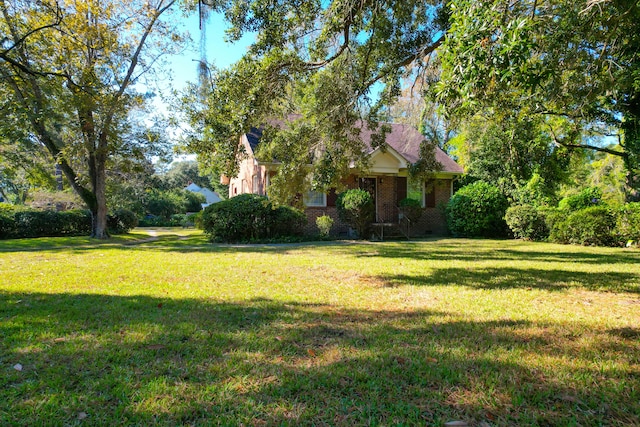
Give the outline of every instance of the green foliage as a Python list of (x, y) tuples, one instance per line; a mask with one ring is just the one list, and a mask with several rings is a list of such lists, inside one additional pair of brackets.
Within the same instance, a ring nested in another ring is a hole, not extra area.
[(189, 191), (185, 190), (183, 192), (185, 199), (185, 208), (186, 212), (198, 212), (202, 210), (202, 204), (206, 203), (206, 197), (202, 194)]
[(172, 215), (186, 212), (186, 197), (183, 191), (163, 191), (155, 189), (152, 189), (147, 192), (146, 199), (146, 210), (149, 214), (160, 217), (168, 220)]
[[(393, 1), (388, 3), (302, 0), (294, 2), (267, 2), (260, 0), (232, 0), (223, 4), (230, 24), (229, 34), (235, 39), (248, 32), (255, 35), (255, 42), (244, 57), (228, 70), (211, 70), (211, 78), (189, 88), (182, 103), (194, 133), (186, 137), (186, 146), (220, 173), (235, 177), (243, 152), (237, 147), (240, 136), (251, 129), (273, 123), (274, 119), (289, 120), (291, 112), (300, 114), (299, 123), (286, 129), (280, 128), (261, 153), (265, 159), (278, 159), (285, 177), (271, 185), (287, 187), (309, 176), (308, 165), (312, 165), (310, 188), (326, 190), (339, 185), (351, 162), (366, 167), (362, 143), (355, 128), (385, 119), (388, 115), (385, 107), (400, 95), (399, 82), (405, 71), (434, 51), (443, 39), (447, 12), (442, 3), (427, 3), (422, 0)], [(276, 193), (278, 202), (288, 201), (290, 195), (304, 190), (299, 187), (292, 192), (280, 189)], [(374, 145), (384, 145), (385, 126), (375, 129)], [(385, 85), (371, 97), (372, 87), (377, 84)], [(422, 159), (426, 165), (433, 159)]]
[(109, 215), (107, 221), (109, 232), (113, 234), (121, 234), (126, 233), (138, 226), (138, 219), (137, 215), (133, 212), (129, 210), (125, 209), (119, 209)]
[(534, 205), (517, 205), (507, 208), (505, 215), (505, 220), (508, 226), (516, 238), (520, 238), (530, 240), (543, 240), (547, 238), (549, 234), (549, 230), (545, 221), (545, 216)]
[(301, 211), (294, 207), (285, 205), (280, 205), (274, 208), (272, 204), (272, 210), (269, 218), (268, 231), (268, 238), (275, 239), (293, 236), (297, 236), (301, 235), (308, 220), (305, 214)]
[(211, 184), (209, 178), (200, 175), (199, 166), (196, 161), (178, 161), (171, 164), (171, 166), (168, 171), (159, 177), (161, 188), (167, 190), (181, 190), (191, 183), (195, 184), (202, 188), (211, 188)]
[(375, 211), (374, 200), (370, 193), (361, 189), (350, 189), (339, 194), (336, 203), (338, 214), (341, 220), (355, 229), (359, 238), (366, 238), (369, 234), (374, 219)]
[(464, 120), (461, 126), (461, 134), (455, 139), (456, 153), (463, 153), (467, 173), (478, 179), (483, 180), (500, 188), (503, 193), (519, 204), (539, 204), (538, 200), (547, 200), (553, 197), (559, 185), (567, 180), (569, 175), (568, 165), (570, 156), (567, 150), (557, 146), (547, 132), (547, 127), (540, 117), (503, 117), (497, 118), (485, 112)]
[(191, 216), (191, 218), (195, 227), (200, 230), (204, 230), (203, 217), (203, 211), (201, 210), (201, 211), (196, 213)]
[(306, 218), (302, 212), (287, 206), (280, 206), (274, 209), (270, 201), (265, 197), (252, 194), (243, 194), (209, 206), (203, 211), (202, 218), (203, 229), (211, 241), (222, 242), (246, 242), (290, 236), (301, 234), (302, 228), (306, 222)]
[[(479, 111), (487, 111), (494, 119), (539, 117), (547, 128), (546, 134), (557, 144), (569, 147), (578, 145), (617, 156), (624, 160), (628, 185), (638, 191), (640, 184), (640, 142), (640, 62), (637, 55), (639, 48), (640, 3), (636, 2), (586, 2), (579, 8), (573, 0), (530, 0), (507, 4), (500, 0), (479, 2), (471, 0), (456, 0), (449, 3), (451, 12), (447, 36), (439, 53), (444, 68), (438, 88), (440, 100), (447, 105), (450, 114), (470, 116)], [(623, 146), (612, 149), (597, 142), (592, 143), (590, 138), (610, 134), (620, 130), (624, 141)]]
[(420, 201), (410, 198), (406, 198), (399, 201), (400, 211), (413, 223), (418, 222), (421, 217), (422, 217), (424, 210)]
[(4, 146), (8, 134), (11, 146), (18, 141), (25, 154), (20, 162), (32, 152), (39, 157), (46, 150), (50, 169), (55, 161), (68, 182), (94, 216), (92, 235), (102, 238), (108, 237), (106, 191), (110, 170), (124, 171), (123, 165), (130, 164), (149, 156), (161, 156), (168, 146), (161, 119), (144, 110), (150, 97), (136, 92), (133, 84), (153, 69), (158, 70), (158, 56), (181, 50), (184, 40), (174, 23), (166, 18), (175, 2), (162, 0), (152, 3), (138, 0), (71, 3), (46, 1), (36, 4), (11, 0), (0, 3), (0, 31), (3, 35), (3, 47), (0, 53), (0, 96), (4, 118), (0, 123), (0, 145)]
[(316, 218), (316, 225), (319, 231), (321, 237), (329, 237), (331, 229), (334, 223), (334, 219), (327, 215), (323, 215)]
[(481, 237), (497, 237), (506, 235), (507, 227), (504, 218), (508, 203), (506, 198), (497, 187), (482, 181), (477, 181), (464, 187), (454, 194), (447, 205), (446, 212), (447, 224), (451, 232), (456, 236)]
[(625, 244), (630, 241), (635, 242), (636, 245), (640, 243), (640, 202), (626, 204), (620, 207), (617, 217), (616, 234), (620, 243)]
[(616, 219), (616, 215), (609, 207), (603, 206), (593, 206), (570, 213), (564, 220), (556, 222), (552, 231), (550, 238), (552, 241), (584, 245), (605, 246), (612, 246), (618, 244), (615, 235)]
[(67, 236), (90, 235), (92, 227), (92, 218), (90, 212), (83, 210), (75, 210), (58, 212), (49, 210), (31, 210), (17, 209), (17, 210), (2, 208), (0, 211), (0, 238), (22, 238), (45, 237)]
[(559, 208), (564, 210), (575, 211), (601, 204), (602, 200), (602, 193), (600, 189), (596, 187), (589, 187), (576, 194), (562, 199), (559, 203)]

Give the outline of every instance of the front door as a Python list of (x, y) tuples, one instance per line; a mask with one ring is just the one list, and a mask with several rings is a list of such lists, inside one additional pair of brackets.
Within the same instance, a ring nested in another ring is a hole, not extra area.
[(377, 194), (376, 185), (377, 181), (376, 178), (359, 178), (359, 188), (368, 192), (369, 192), (372, 197), (374, 202), (375, 212), (375, 218), (376, 223), (378, 220), (378, 214), (377, 201), (376, 192)]

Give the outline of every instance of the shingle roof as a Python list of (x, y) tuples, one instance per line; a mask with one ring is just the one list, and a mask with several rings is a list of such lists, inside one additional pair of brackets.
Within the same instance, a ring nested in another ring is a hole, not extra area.
[[(386, 136), (386, 143), (404, 157), (411, 164), (415, 163), (419, 160), (420, 154), (420, 144), (425, 138), (418, 130), (411, 126), (402, 124), (390, 123), (386, 123), (392, 129)], [(459, 165), (441, 149), (436, 146), (436, 159), (442, 166), (441, 172), (458, 173), (464, 173), (463, 168)], [(252, 128), (250, 132), (246, 134), (247, 139), (252, 150), (255, 153), (260, 141), (263, 130), (262, 128)], [(368, 129), (367, 124), (359, 121), (356, 126), (361, 127), (360, 135), (364, 143), (370, 148), (371, 152), (374, 151), (371, 146), (372, 135), (377, 131)], [(283, 121), (274, 121), (275, 126), (282, 125)], [(296, 115), (292, 117), (300, 117)]]

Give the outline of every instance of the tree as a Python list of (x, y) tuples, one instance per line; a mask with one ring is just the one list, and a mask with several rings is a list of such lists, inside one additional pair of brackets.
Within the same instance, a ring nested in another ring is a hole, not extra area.
[[(440, 52), (443, 68), (439, 91), (451, 114), (473, 114), (479, 110), (490, 112), (499, 121), (507, 117), (526, 117), (541, 116), (548, 133), (556, 144), (575, 149), (590, 149), (621, 157), (627, 170), (627, 182), (631, 197), (638, 197), (640, 181), (640, 3), (620, 0), (527, 0), (519, 2), (454, 0), (451, 4), (450, 29)], [(619, 136), (621, 140), (617, 148), (600, 143), (594, 137)]]
[[(0, 33), (5, 34), (0, 52), (0, 88), (7, 96), (2, 107), (8, 119), (0, 125), (2, 133), (15, 131), (16, 125), (24, 129), (23, 138), (38, 146), (44, 147), (91, 212), (93, 218), (92, 237), (107, 238), (107, 206), (106, 202), (107, 172), (111, 159), (118, 154), (139, 153), (139, 146), (135, 142), (156, 143), (160, 137), (157, 129), (149, 128), (142, 132), (132, 124), (131, 110), (145, 104), (146, 96), (136, 93), (134, 85), (155, 66), (160, 56), (180, 47), (181, 39), (169, 20), (161, 20), (176, 0), (158, 0), (151, 2), (140, 0), (93, 0), (59, 3), (55, 0), (43, 0), (35, 3), (18, 0), (0, 0)], [(130, 139), (131, 134), (141, 138)]]
[(200, 175), (198, 165), (196, 161), (181, 161), (173, 163), (167, 172), (160, 177), (162, 182), (161, 184), (164, 189), (184, 189), (188, 184), (193, 183), (201, 187), (208, 188), (211, 186), (208, 178)]
[(528, 185), (533, 179), (537, 181), (536, 187), (540, 190), (539, 198), (549, 200), (554, 198), (559, 186), (568, 180), (569, 176), (568, 166), (571, 159), (567, 149), (555, 145), (552, 138), (545, 132), (544, 124), (539, 117), (511, 118), (496, 123), (493, 117), (479, 113), (463, 122), (460, 135), (452, 141), (453, 153), (464, 156), (465, 169), (468, 174), (498, 187), (506, 195), (518, 203), (524, 203), (521, 196), (530, 197), (531, 189)]
[[(200, 107), (188, 110), (194, 129), (202, 128), (202, 133), (187, 141), (188, 149), (197, 153), (221, 173), (232, 177), (236, 174), (238, 162), (243, 155), (238, 146), (239, 137), (252, 128), (272, 124), (263, 135), (263, 157), (277, 159), (281, 164), (277, 178), (272, 182), (274, 189), (301, 184), (318, 190), (338, 185), (352, 162), (366, 169), (365, 150), (358, 136), (358, 126), (372, 126), (375, 131), (374, 145), (384, 145), (385, 127), (375, 124), (387, 114), (384, 107), (397, 97), (403, 73), (411, 69), (415, 72), (443, 41), (447, 11), (442, 1), (398, 0), (358, 2), (348, 0), (279, 2), (260, 0), (230, 0), (222, 4), (231, 27), (228, 33), (231, 41), (239, 39), (245, 32), (256, 32), (256, 41), (244, 58), (227, 71), (203, 67), (212, 73), (203, 86), (191, 88), (187, 98), (200, 101)], [(380, 83), (385, 86), (377, 100), (373, 99), (372, 86)], [(287, 198), (297, 190), (283, 191), (281, 198)], [(287, 122), (287, 126), (277, 126), (273, 118)]]

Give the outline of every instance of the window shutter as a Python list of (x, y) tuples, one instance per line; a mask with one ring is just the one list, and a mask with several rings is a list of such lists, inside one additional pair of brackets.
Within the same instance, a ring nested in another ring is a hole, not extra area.
[(407, 197), (407, 178), (405, 177), (396, 177), (396, 206), (399, 206), (399, 202)]
[(425, 196), (426, 201), (425, 199), (426, 207), (428, 208), (432, 208), (436, 207), (436, 200), (435, 196), (436, 190), (434, 185), (430, 190), (428, 189), (425, 191), (429, 191)]
[(331, 188), (327, 194), (326, 199), (326, 206), (329, 207), (335, 207), (336, 205), (337, 197), (336, 190), (335, 188)]

